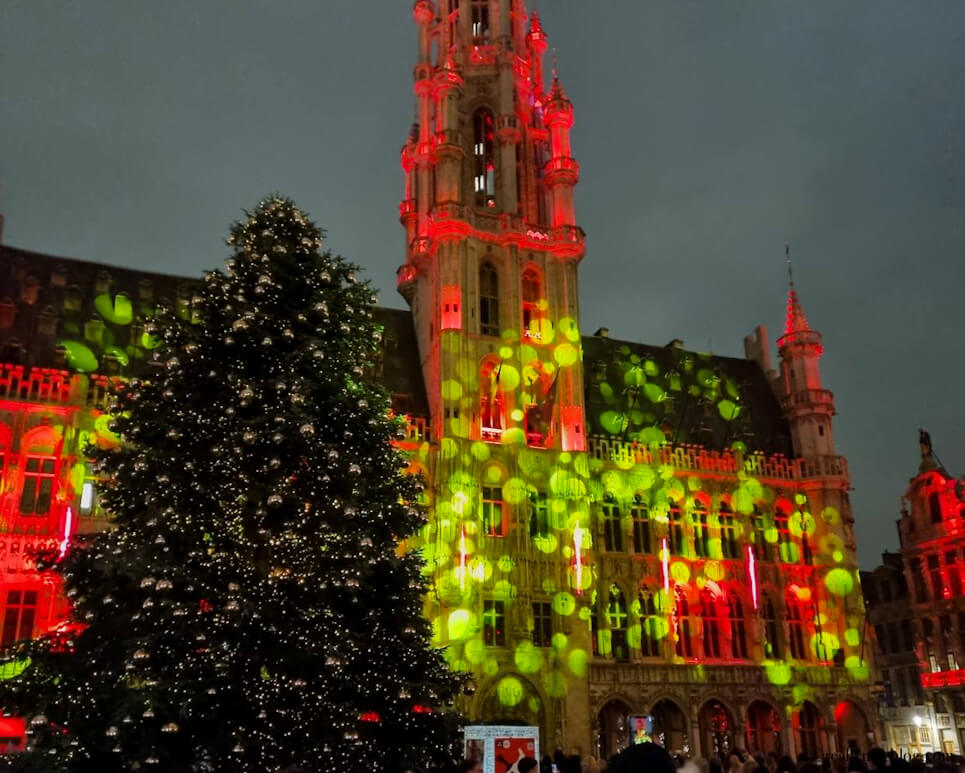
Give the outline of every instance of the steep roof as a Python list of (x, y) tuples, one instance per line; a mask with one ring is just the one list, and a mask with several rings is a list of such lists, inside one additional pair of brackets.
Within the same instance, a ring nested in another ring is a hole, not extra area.
[(660, 347), (597, 336), (583, 337), (587, 433), (591, 435), (649, 442), (666, 440), (675, 444), (699, 444), (710, 450), (722, 450), (741, 443), (745, 450), (792, 456), (789, 427), (765, 374), (755, 361), (693, 352), (674, 346)]
[[(47, 255), (0, 244), (0, 361), (24, 366), (127, 375), (141, 374), (152, 359), (151, 340), (144, 335), (144, 323), (160, 303), (186, 308), (197, 279), (118, 267), (100, 263)], [(427, 416), (428, 408), (412, 319), (409, 311), (375, 307), (375, 320), (384, 326), (379, 378), (393, 397), (397, 407), (415, 415)]]

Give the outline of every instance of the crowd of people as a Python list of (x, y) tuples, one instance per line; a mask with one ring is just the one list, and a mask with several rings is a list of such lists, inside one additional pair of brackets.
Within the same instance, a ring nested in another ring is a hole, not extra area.
[[(796, 761), (790, 757), (773, 754), (750, 754), (735, 749), (724, 759), (714, 757), (709, 759), (701, 757), (686, 759), (680, 754), (671, 754), (661, 746), (651, 743), (632, 745), (608, 760), (592, 760), (585, 762), (577, 755), (566, 756), (561, 750), (552, 756), (546, 755), (541, 761), (531, 757), (522, 757), (508, 773), (869, 773), (886, 770), (890, 773), (962, 773), (965, 769), (961, 756), (928, 753), (922, 757), (905, 758), (894, 751), (887, 752), (881, 748), (873, 748), (866, 754), (854, 753), (831, 755), (815, 759), (800, 754)], [(459, 773), (483, 773), (480, 761), (467, 759), (457, 769)]]

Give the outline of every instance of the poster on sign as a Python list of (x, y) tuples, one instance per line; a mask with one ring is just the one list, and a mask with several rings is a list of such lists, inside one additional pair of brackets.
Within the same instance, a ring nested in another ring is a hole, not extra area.
[(465, 727), (464, 736), (465, 741), (464, 750), (465, 757), (480, 762), (483, 773), (518, 773), (518, 762), (527, 756), (539, 760), (539, 728), (530, 726), (495, 726), (477, 725)]

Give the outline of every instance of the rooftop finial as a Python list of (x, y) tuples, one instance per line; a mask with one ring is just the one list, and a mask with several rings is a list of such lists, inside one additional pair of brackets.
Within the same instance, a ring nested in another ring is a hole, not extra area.
[(793, 278), (792, 265), (790, 253), (790, 243), (786, 241), (785, 246), (785, 260), (787, 269), (789, 284), (792, 288), (794, 284)]
[(552, 77), (554, 81), (558, 81), (559, 79), (558, 58), (557, 53), (557, 49), (554, 47), (552, 50)]

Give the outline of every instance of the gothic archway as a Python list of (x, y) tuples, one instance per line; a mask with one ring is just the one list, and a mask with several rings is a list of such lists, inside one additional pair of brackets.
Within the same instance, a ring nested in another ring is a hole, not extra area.
[(680, 707), (672, 701), (665, 699), (655, 704), (650, 712), (653, 729), (653, 740), (672, 753), (679, 752), (688, 755), (691, 751), (691, 741), (688, 730), (688, 721), (686, 715)]
[(497, 678), (485, 692), (479, 702), (477, 715), (482, 722), (513, 724), (524, 724), (544, 728), (544, 706), (538, 692), (528, 680), (516, 674), (506, 674)]
[(602, 759), (608, 759), (612, 756), (628, 746), (630, 742), (629, 719), (631, 708), (621, 700), (614, 699), (609, 701), (603, 706), (598, 715), (598, 756)]
[(771, 753), (778, 754), (781, 748), (780, 739), (781, 722), (779, 714), (772, 705), (762, 700), (756, 700), (748, 706), (746, 717), (745, 736), (745, 744), (748, 752), (766, 754)]
[(707, 758), (716, 757), (720, 759), (727, 759), (728, 754), (735, 748), (734, 739), (735, 727), (734, 718), (731, 712), (718, 699), (709, 699), (702, 707), (699, 713), (698, 722), (703, 756)]
[(810, 701), (805, 701), (793, 716), (793, 724), (796, 734), (797, 747), (799, 754), (803, 754), (810, 760), (817, 759), (821, 752), (821, 746), (819, 740), (819, 732), (821, 721), (818, 709)]
[(851, 752), (857, 754), (868, 747), (869, 743), (868, 735), (871, 729), (864, 711), (857, 704), (850, 700), (843, 700), (835, 706), (834, 715), (837, 728), (837, 751), (841, 753)]

